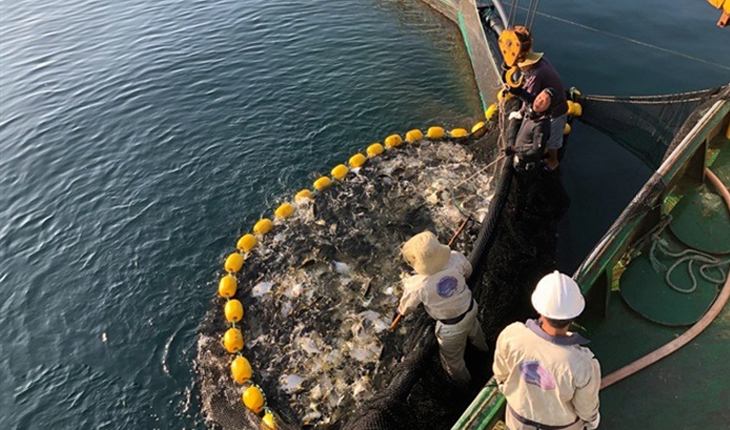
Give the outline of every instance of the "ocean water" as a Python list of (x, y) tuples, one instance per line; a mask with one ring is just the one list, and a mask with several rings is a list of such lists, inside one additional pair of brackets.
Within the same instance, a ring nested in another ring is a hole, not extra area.
[[(393, 132), (434, 125), (469, 126), (479, 119), (481, 108), (459, 32), (449, 22), (416, 0), (298, 0), (283, 2), (212, 0), (48, 1), (0, 0), (0, 361), (0, 429), (73, 428), (204, 428), (193, 365), (198, 325), (214, 296), (222, 262), (237, 238), (280, 200), (355, 152)], [(546, 51), (568, 85), (576, 85), (586, 93), (645, 93), (686, 91), (730, 82), (730, 31), (714, 27), (718, 13), (705, 2), (603, 2), (601, 8), (575, 0), (544, 2), (534, 27), (538, 48)], [(566, 185), (574, 200), (572, 226), (582, 223), (599, 233), (640, 182), (625, 183), (626, 173), (646, 174), (606, 140), (576, 136), (566, 165)], [(567, 252), (579, 259), (587, 245), (581, 242)], [(600, 201), (594, 192), (608, 185), (611, 195)], [(660, 50), (626, 38), (665, 48)], [(564, 21), (578, 22), (599, 32)], [(609, 200), (611, 211), (600, 208)]]

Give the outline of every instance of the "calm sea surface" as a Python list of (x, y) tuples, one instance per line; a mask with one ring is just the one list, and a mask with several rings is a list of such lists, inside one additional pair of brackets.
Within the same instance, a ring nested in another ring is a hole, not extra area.
[[(459, 33), (451, 24), (416, 0), (299, 0), (280, 2), (252, 0), (0, 1), (0, 402), (0, 429), (203, 428), (193, 364), (197, 327), (215, 292), (220, 265), (238, 237), (281, 199), (363, 147), (392, 133), (430, 125), (469, 126), (479, 118), (481, 108)], [(683, 53), (679, 55), (543, 16), (534, 25), (539, 50), (545, 50), (566, 81), (588, 93), (629, 94), (686, 91), (730, 82), (730, 31), (714, 27), (718, 13), (705, 2), (605, 1), (600, 8), (577, 0), (543, 2), (543, 13)], [(597, 202), (595, 190), (611, 185), (611, 211), (581, 220), (598, 235), (641, 181), (615, 187), (624, 172), (645, 174), (637, 163), (604, 163), (605, 159), (623, 159), (611, 144), (597, 138), (580, 144), (576, 135), (565, 180), (573, 198)], [(577, 244), (572, 252), (579, 261), (589, 245)]]

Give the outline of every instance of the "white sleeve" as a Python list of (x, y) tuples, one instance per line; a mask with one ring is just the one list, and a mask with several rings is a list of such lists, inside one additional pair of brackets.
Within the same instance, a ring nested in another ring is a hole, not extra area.
[(404, 288), (403, 295), (400, 301), (398, 308), (398, 312), (404, 316), (410, 313), (418, 307), (422, 303), (422, 299), (420, 294), (423, 289), (420, 287), (415, 287), (409, 284), (407, 279), (404, 283)]
[(600, 365), (597, 359), (593, 358), (591, 364), (590, 375), (585, 375), (582, 379), (585, 381), (582, 386), (576, 386), (574, 396), (572, 401), (574, 409), (579, 418), (585, 423), (586, 429), (591, 430), (596, 429), (600, 421), (599, 404), (599, 392), (601, 381)]
[(506, 359), (509, 353), (508, 348), (504, 345), (505, 341), (504, 340), (503, 332), (498, 337), (495, 348), (495, 353), (493, 363), (493, 374), (495, 379), (500, 386), (500, 392), (501, 390), (501, 384), (505, 382), (509, 375), (509, 368)]

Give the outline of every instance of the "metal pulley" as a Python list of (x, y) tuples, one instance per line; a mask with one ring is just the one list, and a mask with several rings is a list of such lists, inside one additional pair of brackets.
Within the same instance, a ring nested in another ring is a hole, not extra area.
[(523, 44), (512, 27), (504, 30), (500, 35), (498, 41), (501, 52), (505, 63), (509, 68), (504, 75), (505, 81), (511, 88), (516, 88), (521, 86), (524, 80), (524, 77), (516, 63), (523, 51)]
[(522, 51), (522, 43), (513, 28), (508, 28), (503, 31), (498, 38), (498, 42), (505, 64), (510, 67), (515, 66)]

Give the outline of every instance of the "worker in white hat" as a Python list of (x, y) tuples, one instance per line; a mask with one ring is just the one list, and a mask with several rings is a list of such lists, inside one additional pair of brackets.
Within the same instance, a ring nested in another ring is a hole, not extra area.
[(403, 294), (398, 309), (400, 315), (407, 315), (423, 303), (427, 313), (437, 321), (435, 332), (440, 348), (440, 359), (445, 370), (456, 383), (465, 384), (470, 381), (470, 374), (465, 365), (464, 356), (467, 339), (476, 347), (484, 352), (488, 350), (483, 331), (477, 318), (478, 308), (465, 281), (472, 271), (471, 265), (464, 255), (440, 243), (434, 234), (429, 231), (424, 231), (409, 239), (403, 246), (401, 251), (404, 258), (417, 274), (403, 280)]
[(579, 334), (568, 331), (571, 322), (583, 312), (585, 301), (576, 282), (567, 275), (555, 271), (542, 278), (538, 283), (532, 295), (532, 304), (540, 316), (538, 320), (529, 320), (524, 324), (519, 322), (511, 324), (502, 331), (497, 339), (493, 368), (494, 376), (507, 400), (506, 423), (509, 430), (533, 430), (538, 429), (561, 430), (597, 429), (600, 419), (599, 408), (600, 366), (592, 352), (583, 345), (589, 342)]

